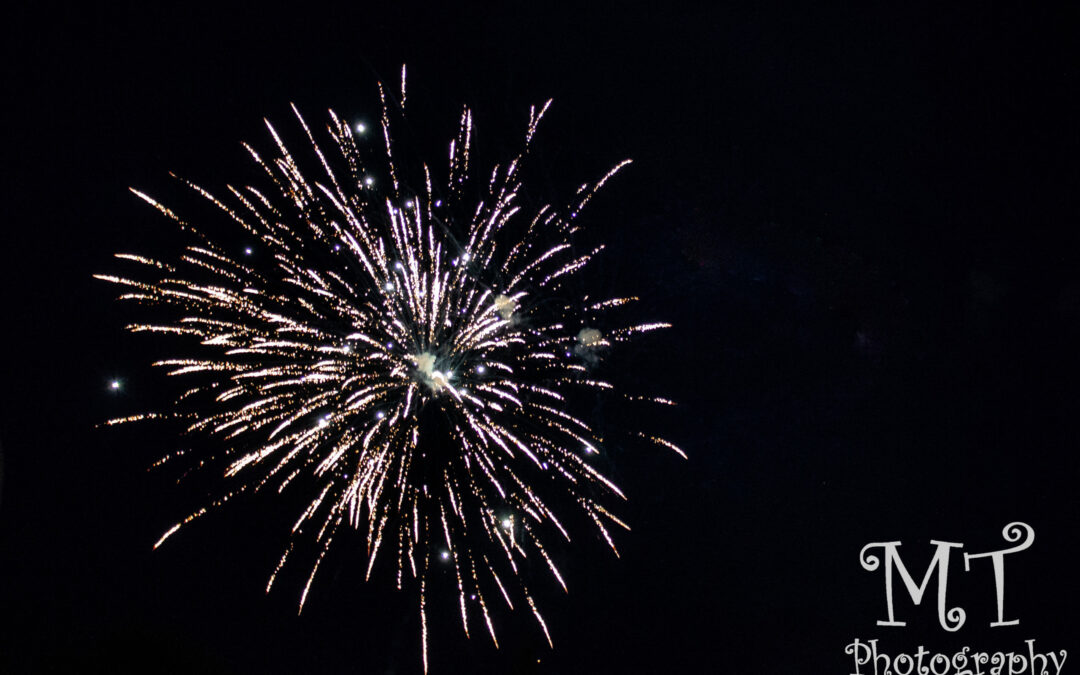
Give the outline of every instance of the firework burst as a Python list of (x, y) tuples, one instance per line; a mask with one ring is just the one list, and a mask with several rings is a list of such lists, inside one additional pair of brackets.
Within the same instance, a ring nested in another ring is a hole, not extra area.
[[(566, 587), (546, 542), (571, 539), (564, 511), (593, 524), (614, 551), (613, 527), (629, 528), (604, 503), (624, 497), (620, 489), (589, 462), (603, 445), (597, 429), (572, 409), (583, 391), (666, 405), (667, 399), (622, 394), (593, 372), (598, 355), (635, 334), (667, 326), (659, 322), (611, 327), (604, 317), (635, 298), (596, 299), (574, 294), (567, 285), (603, 247), (581, 253), (574, 245), (578, 214), (597, 190), (629, 161), (620, 163), (596, 182), (582, 186), (567, 208), (545, 206), (527, 215), (518, 204), (522, 161), (548, 105), (531, 109), (522, 151), (506, 165), (494, 167), (479, 203), (469, 201), (472, 114), (464, 109), (441, 187), (425, 164), (413, 177), (402, 172), (390, 130), (404, 118), (405, 72), (399, 93), (379, 87), (382, 114), (378, 130), (349, 125), (332, 112), (322, 143), (293, 108), (308, 141), (312, 170), (304, 169), (267, 121), (277, 152), (270, 160), (244, 144), (268, 180), (266, 188), (229, 188), (230, 200), (221, 200), (193, 183), (183, 181), (253, 237), (260, 255), (238, 255), (152, 198), (131, 190), (178, 224), (192, 240), (175, 263), (122, 253), (116, 257), (142, 266), (137, 278), (97, 274), (97, 278), (126, 287), (120, 299), (166, 308), (170, 321), (128, 325), (129, 330), (182, 335), (197, 343), (197, 357), (163, 359), (155, 364), (192, 382), (171, 412), (133, 415), (108, 424), (164, 417), (184, 418), (188, 432), (211, 436), (222, 452), (207, 464), (218, 467), (230, 489), (168, 529), (155, 548), (180, 528), (239, 494), (268, 488), (280, 492), (303, 476), (313, 495), (293, 525), (291, 542), (307, 533), (318, 545), (300, 600), (301, 610), (324, 555), (339, 531), (360, 530), (366, 535), (368, 578), (382, 557), (392, 562), (398, 587), (418, 587), (423, 665), (427, 670), (427, 600), (434, 566), (452, 570), (465, 635), (480, 620), (496, 645), (492, 604), (527, 605), (550, 643), (550, 634), (520, 571), (526, 560), (542, 560), (560, 586)], [(268, 580), (267, 591), (295, 548), (291, 543)], [(667, 440), (639, 432), (640, 437), (683, 454)]]

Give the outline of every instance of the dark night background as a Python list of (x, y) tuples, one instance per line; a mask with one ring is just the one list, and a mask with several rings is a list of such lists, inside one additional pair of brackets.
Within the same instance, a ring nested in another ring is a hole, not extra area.
[[(267, 146), (263, 115), (287, 127), (292, 100), (315, 122), (329, 106), (348, 117), (374, 110), (374, 77), (392, 81), (405, 61), (417, 134), (441, 152), (464, 102), (476, 110), (478, 147), (497, 158), (516, 147), (529, 103), (555, 98), (533, 160), (543, 197), (558, 198), (628, 155), (636, 163), (594, 201), (586, 223), (609, 245), (598, 273), (600, 286), (643, 295), (642, 314), (676, 327), (635, 347), (633, 381), (683, 402), (663, 429), (690, 453), (690, 461), (644, 446), (622, 448), (608, 468), (630, 497), (617, 560), (594, 535), (580, 536), (561, 564), (571, 592), (535, 583), (556, 644), (552, 652), (524, 611), (503, 614), (498, 652), (483, 632), (463, 639), (451, 595), (433, 628), (433, 673), (853, 672), (844, 645), (877, 636), (889, 652), (1019, 649), (1032, 637), (1040, 651), (1069, 649), (1068, 673), (1077, 654), (1080, 410), (1080, 202), (1077, 13), (1026, 4), (918, 9), (906, 3), (856, 3), (845, 11), (725, 3), (698, 10), (604, 2), (561, 11), (529, 5), (472, 12), (452, 2), (438, 8), (344, 3), (337, 7), (153, 8), (148, 2), (25, 11), (5, 18), (5, 111), (3, 237), (2, 493), (0, 497), (0, 673), (409, 673), (419, 671), (418, 619), (411, 598), (362, 580), (358, 554), (345, 538), (323, 566), (302, 617), (295, 616), (302, 571), (263, 593), (294, 513), (271, 499), (253, 498), (193, 525), (154, 553), (150, 545), (198, 499), (168, 471), (147, 473), (150, 462), (184, 442), (157, 427), (100, 430), (94, 424), (163, 399), (164, 377), (147, 365), (162, 354), (161, 341), (120, 331), (133, 313), (90, 274), (119, 270), (113, 251), (153, 251), (170, 227), (125, 189), (135, 185), (180, 210), (193, 202), (168, 179), (170, 169), (212, 188), (256, 178), (237, 141)], [(935, 539), (959, 542), (971, 553), (1003, 548), (1002, 527), (1016, 519), (1036, 528), (1033, 548), (1006, 559), (1006, 615), (1022, 624), (996, 629), (990, 564), (952, 561), (948, 605), (967, 609), (967, 625), (952, 635), (938, 627), (932, 594), (915, 609), (898, 588), (900, 628), (877, 628), (885, 613), (881, 574), (863, 571), (856, 556), (868, 541), (902, 540), (906, 563), (921, 578)], [(113, 376), (126, 382), (118, 396), (106, 388)]]

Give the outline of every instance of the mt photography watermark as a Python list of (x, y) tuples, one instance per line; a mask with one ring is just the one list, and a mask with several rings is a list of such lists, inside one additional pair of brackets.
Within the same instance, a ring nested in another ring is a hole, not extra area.
[[(855, 675), (1059, 675), (1067, 658), (1067, 650), (1041, 651), (1033, 638), (1011, 649), (975, 649), (965, 646), (951, 653), (929, 650), (920, 644), (913, 652), (891, 654), (878, 648), (879, 639), (855, 639), (845, 647), (845, 653), (853, 658)], [(951, 556), (964, 548), (962, 543), (930, 540), (935, 552), (921, 581), (918, 585), (899, 555), (900, 541), (870, 542), (861, 549), (859, 559), (864, 570), (883, 573), (886, 619), (875, 622), (877, 626), (903, 628), (908, 623), (898, 618), (894, 579), (899, 577), (912, 603), (920, 606), (932, 582), (936, 580), (936, 599), (937, 619), (941, 628), (950, 633), (958, 632), (968, 620), (967, 612), (960, 606), (950, 607), (947, 598)], [(1007, 614), (1005, 604), (1005, 570), (1008, 557), (1029, 550), (1035, 539), (1034, 528), (1018, 521), (1007, 524), (1001, 532), (1006, 543), (1012, 545), (998, 550), (975, 553), (963, 552), (963, 572), (970, 572), (973, 564), (989, 564), (993, 572), (996, 613), (989, 618), (989, 627), (994, 628), (1019, 625), (1021, 619)]]

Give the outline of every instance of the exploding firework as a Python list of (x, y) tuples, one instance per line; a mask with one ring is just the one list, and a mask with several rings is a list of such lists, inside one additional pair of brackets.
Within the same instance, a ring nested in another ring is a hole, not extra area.
[[(521, 154), (494, 169), (478, 203), (469, 201), (472, 114), (464, 109), (442, 185), (425, 164), (409, 177), (398, 160), (391, 130), (404, 119), (405, 71), (398, 96), (379, 85), (382, 114), (378, 132), (346, 123), (332, 112), (322, 144), (293, 107), (308, 142), (313, 170), (303, 169), (268, 121), (277, 152), (270, 160), (244, 145), (268, 179), (268, 188), (232, 188), (228, 202), (187, 181), (183, 182), (238, 224), (257, 245), (238, 254), (144, 193), (132, 191), (178, 224), (191, 240), (175, 263), (122, 253), (116, 257), (142, 267), (137, 278), (97, 274), (97, 278), (126, 287), (120, 298), (167, 309), (168, 321), (130, 325), (129, 330), (181, 335), (197, 343), (198, 357), (165, 359), (155, 364), (192, 382), (171, 411), (112, 419), (108, 425), (167, 416), (185, 419), (186, 431), (212, 437), (221, 454), (200, 460), (219, 469), (228, 488), (215, 500), (165, 531), (155, 548), (180, 528), (239, 494), (301, 483), (313, 490), (266, 588), (268, 591), (303, 533), (317, 544), (300, 602), (301, 610), (322, 559), (339, 531), (360, 530), (366, 535), (368, 577), (383, 556), (393, 563), (398, 588), (418, 588), (424, 671), (427, 667), (427, 601), (433, 568), (452, 570), (464, 631), (481, 619), (497, 647), (492, 602), (527, 605), (550, 644), (550, 634), (520, 568), (529, 560), (542, 560), (560, 586), (567, 587), (549, 552), (551, 538), (570, 541), (568, 514), (595, 526), (614, 551), (611, 527), (629, 528), (604, 503), (624, 494), (590, 462), (604, 445), (598, 429), (574, 409), (595, 394), (669, 406), (669, 399), (623, 394), (595, 373), (600, 354), (640, 333), (667, 326), (661, 323), (610, 326), (607, 317), (636, 298), (595, 299), (567, 287), (602, 247), (581, 254), (573, 244), (580, 212), (593, 195), (627, 160), (579, 191), (566, 208), (545, 206), (528, 215), (518, 204), (521, 165), (549, 103), (531, 110)], [(673, 443), (640, 432), (638, 436), (682, 454)]]

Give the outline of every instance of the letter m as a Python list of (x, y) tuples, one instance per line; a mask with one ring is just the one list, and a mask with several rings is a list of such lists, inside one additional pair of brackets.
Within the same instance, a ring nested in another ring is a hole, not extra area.
[(930, 540), (937, 548), (921, 583), (918, 586), (899, 556), (898, 549), (902, 542), (875, 542), (867, 544), (860, 552), (860, 563), (866, 571), (873, 571), (881, 567), (881, 559), (876, 555), (868, 554), (868, 550), (879, 547), (884, 550), (885, 567), (884, 571), (888, 621), (877, 621), (878, 626), (905, 626), (906, 622), (896, 620), (894, 611), (893, 572), (898, 572), (915, 606), (920, 605), (936, 569), (938, 586), (937, 605), (939, 622), (946, 631), (955, 632), (962, 626), (965, 620), (965, 611), (959, 607), (946, 610), (946, 599), (949, 559), (951, 548), (962, 548), (962, 544)]

